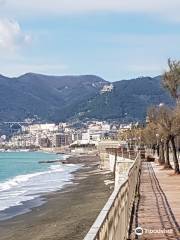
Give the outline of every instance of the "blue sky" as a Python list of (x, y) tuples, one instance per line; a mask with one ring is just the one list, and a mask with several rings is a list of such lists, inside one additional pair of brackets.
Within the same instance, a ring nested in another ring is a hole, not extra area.
[(17, 76), (27, 72), (33, 72), (56, 75), (75, 74), (96, 74), (110, 81), (125, 79), (148, 75), (153, 76), (163, 73), (167, 66), (167, 58), (171, 57), (175, 59), (180, 59), (180, 2), (177, 0), (168, 1), (164, 0), (152, 0), (150, 4), (142, 0), (90, 0), (33, 0), (29, 1), (13, 0), (0, 0), (0, 73), (9, 76)]

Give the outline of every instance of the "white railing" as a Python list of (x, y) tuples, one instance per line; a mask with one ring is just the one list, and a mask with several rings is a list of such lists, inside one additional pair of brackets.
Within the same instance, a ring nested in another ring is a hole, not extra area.
[(126, 176), (120, 179), (119, 184), (115, 189), (106, 204), (102, 210), (86, 236), (83, 240), (123, 240), (127, 239), (128, 235), (129, 227), (131, 216), (132, 209), (135, 196), (137, 183), (138, 183), (140, 163), (140, 159), (139, 155), (138, 155), (127, 172)]

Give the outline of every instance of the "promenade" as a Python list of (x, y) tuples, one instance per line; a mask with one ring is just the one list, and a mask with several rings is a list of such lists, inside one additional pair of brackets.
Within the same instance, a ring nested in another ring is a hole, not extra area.
[[(140, 179), (139, 196), (136, 200), (134, 218), (130, 239), (151, 239), (155, 240), (176, 239), (180, 239), (180, 180), (180, 176), (173, 175), (173, 170), (162, 170), (163, 167), (151, 162), (142, 162), (141, 172)], [(134, 234), (134, 228), (141, 227), (144, 234), (138, 236)]]
[[(155, 162), (147, 162), (143, 154), (137, 154), (137, 156), (132, 158), (132, 153), (128, 159), (128, 154), (122, 156), (120, 152), (111, 150), (108, 150), (110, 167), (117, 155), (115, 189), (93, 225), (84, 240), (117, 240), (136, 239), (149, 240), (147, 239), (156, 240), (180, 240), (180, 175), (174, 175), (174, 170), (165, 170)], [(130, 167), (127, 167), (126, 164), (131, 161)]]

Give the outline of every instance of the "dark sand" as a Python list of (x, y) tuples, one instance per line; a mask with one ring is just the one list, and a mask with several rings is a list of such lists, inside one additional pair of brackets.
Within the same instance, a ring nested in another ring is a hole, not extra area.
[(46, 196), (48, 202), (39, 207), (34, 208), (31, 212), (14, 218), (10, 220), (0, 222), (0, 240), (67, 240), (82, 240), (85, 236), (113, 190), (112, 187), (104, 185), (104, 180), (112, 179), (112, 175), (108, 173), (104, 174), (98, 167), (98, 157), (94, 156), (83, 156), (79, 157), (74, 157), (69, 159), (69, 162), (80, 163), (84, 163), (85, 165), (82, 169), (76, 172), (74, 182), (75, 184), (68, 186), (61, 191), (52, 193)]

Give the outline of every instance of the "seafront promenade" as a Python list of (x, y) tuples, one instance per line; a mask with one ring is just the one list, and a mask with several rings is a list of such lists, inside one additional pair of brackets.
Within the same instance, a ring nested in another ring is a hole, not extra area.
[[(123, 173), (119, 175), (119, 182), (111, 196), (88, 233), (84, 239), (85, 240), (103, 240), (136, 239), (152, 239), (157, 240), (170, 239), (180, 239), (180, 191), (180, 175), (173, 175), (173, 170), (165, 170), (155, 162), (147, 162), (146, 159), (141, 159), (139, 154), (138, 154), (131, 166), (127, 171), (127, 174)], [(122, 165), (122, 157), (121, 161), (117, 161), (116, 173), (118, 173), (118, 166)], [(128, 158), (124, 158), (124, 162), (128, 162)], [(111, 163), (112, 161), (112, 152), (111, 154)]]
[(139, 239), (157, 239), (161, 240), (170, 239), (180, 239), (180, 204), (180, 176), (173, 175), (173, 170), (162, 170), (163, 167), (153, 162), (142, 162), (141, 169), (140, 179), (139, 196), (136, 200), (134, 218), (130, 239), (138, 239), (137, 234), (135, 237), (134, 229), (140, 226), (142, 233), (142, 235), (140, 231)]

